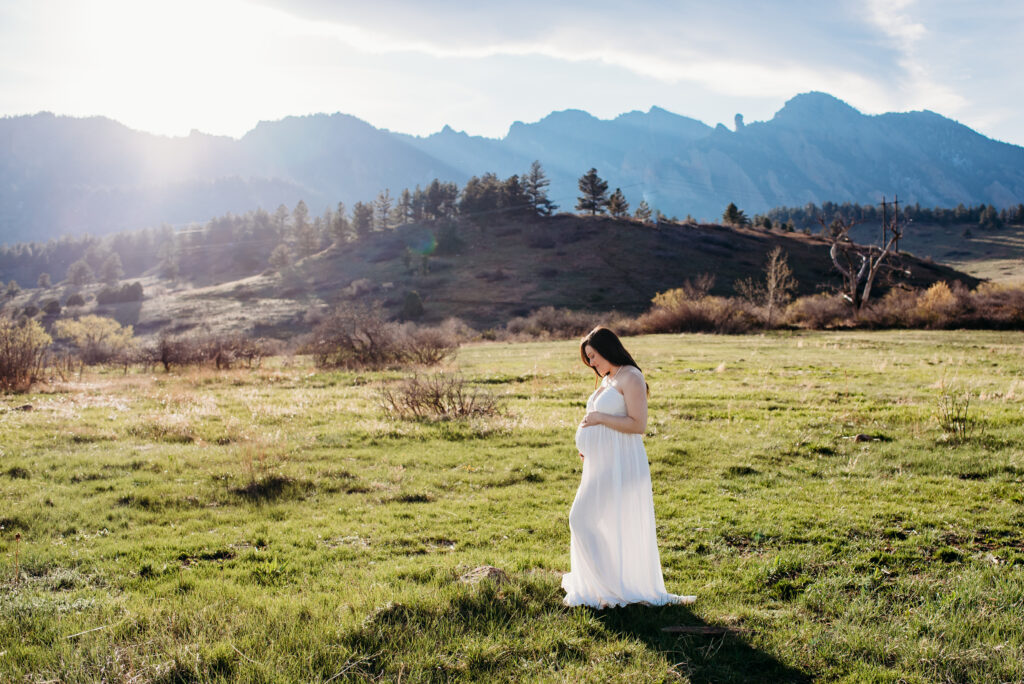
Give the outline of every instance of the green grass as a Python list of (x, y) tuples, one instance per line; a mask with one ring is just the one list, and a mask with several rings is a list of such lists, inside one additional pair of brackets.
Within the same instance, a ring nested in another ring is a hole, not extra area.
[[(0, 398), (0, 681), (526, 681), (1024, 681), (1024, 420), (1024, 334), (903, 332), (748, 336), (651, 336), (627, 341), (651, 383), (650, 454), (662, 561), (669, 591), (699, 595), (695, 606), (592, 611), (561, 606), (560, 574), (569, 569), (567, 517), (580, 473), (571, 437), (594, 379), (579, 363), (575, 342), (465, 346), (455, 364), (468, 379), (504, 397), (508, 415), (465, 423), (391, 423), (375, 401), (376, 384), (401, 374), (329, 373), (277, 360), (258, 371), (98, 374), (37, 394)], [(970, 391), (976, 430), (963, 442), (942, 433), (935, 415), (943, 392)], [(484, 564), (504, 569), (509, 581), (459, 582), (464, 572)], [(661, 631), (679, 625), (727, 627), (728, 634), (706, 636)]]

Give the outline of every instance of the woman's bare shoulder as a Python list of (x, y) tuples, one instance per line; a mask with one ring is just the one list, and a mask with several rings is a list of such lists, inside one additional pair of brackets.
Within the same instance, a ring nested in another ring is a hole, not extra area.
[(620, 386), (625, 387), (633, 385), (646, 386), (646, 382), (643, 373), (637, 368), (633, 366), (622, 366), (616, 374), (615, 379)]

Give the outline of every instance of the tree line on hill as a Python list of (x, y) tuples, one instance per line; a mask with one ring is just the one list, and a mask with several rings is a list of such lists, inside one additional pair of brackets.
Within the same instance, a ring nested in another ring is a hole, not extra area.
[[(61, 283), (73, 290), (98, 282), (113, 287), (123, 278), (136, 278), (151, 272), (165, 279), (195, 282), (216, 282), (285, 268), (296, 261), (331, 247), (344, 249), (346, 245), (407, 224), (431, 223), (439, 227), (439, 240), (457, 241), (457, 225), (461, 219), (485, 226), (508, 221), (531, 222), (553, 214), (558, 208), (548, 196), (549, 181), (538, 160), (525, 173), (502, 179), (492, 172), (470, 178), (463, 187), (435, 179), (424, 188), (404, 189), (395, 195), (387, 188), (371, 200), (356, 203), (349, 209), (342, 202), (314, 216), (302, 199), (291, 209), (281, 204), (272, 212), (259, 208), (240, 215), (228, 214), (179, 230), (168, 226), (114, 234), (105, 238), (67, 236), (44, 243), (24, 243), (0, 246), (0, 302), (33, 285), (45, 290)], [(750, 218), (732, 202), (721, 217), (725, 224), (787, 231), (816, 229), (822, 217), (860, 223), (881, 222), (880, 206), (828, 202), (797, 207), (780, 207)], [(575, 209), (584, 214), (629, 217), (645, 222), (672, 221), (642, 199), (631, 213), (630, 205), (620, 187), (612, 191), (593, 167), (578, 179), (579, 194)], [(927, 209), (915, 204), (900, 207), (904, 218), (909, 221), (975, 225), (993, 229), (1009, 223), (1024, 223), (1024, 205), (998, 211), (991, 205)]]
[[(435, 179), (424, 188), (404, 189), (394, 196), (387, 188), (371, 201), (357, 202), (349, 209), (342, 202), (314, 216), (303, 199), (292, 210), (282, 204), (272, 212), (259, 208), (240, 215), (228, 214), (213, 218), (204, 225), (193, 225), (177, 230), (168, 225), (98, 238), (90, 235), (61, 237), (44, 243), (24, 243), (0, 246), (0, 279), (8, 281), (0, 294), (10, 297), (31, 286), (47, 289), (61, 283), (77, 289), (96, 282), (113, 285), (123, 278), (137, 278), (150, 271), (170, 280), (202, 281), (250, 275), (269, 269), (278, 270), (331, 246), (340, 247), (413, 222), (440, 224), (451, 235), (459, 218), (485, 226), (511, 221), (533, 221), (553, 214), (559, 207), (548, 197), (549, 180), (538, 160), (523, 174), (501, 179), (494, 172), (472, 177), (463, 186)], [(579, 181), (580, 195), (576, 210), (593, 215), (629, 216), (629, 204), (620, 188), (609, 194), (607, 185), (592, 168)], [(641, 201), (631, 216), (642, 221), (665, 218)]]
[[(749, 222), (759, 227), (785, 226), (813, 230), (819, 228), (821, 217), (828, 217), (829, 221), (839, 219), (845, 222), (877, 224), (883, 220), (883, 209), (881, 204), (869, 204), (824, 202), (820, 207), (813, 203), (809, 203), (802, 207), (777, 207)], [(953, 208), (928, 208), (915, 204), (901, 204), (899, 210), (905, 222), (944, 225), (975, 225), (983, 229), (998, 229), (1011, 224), (1024, 224), (1024, 204), (1000, 210), (990, 204), (979, 204), (975, 206), (966, 206), (962, 203)], [(891, 215), (894, 206), (890, 200), (885, 210)]]

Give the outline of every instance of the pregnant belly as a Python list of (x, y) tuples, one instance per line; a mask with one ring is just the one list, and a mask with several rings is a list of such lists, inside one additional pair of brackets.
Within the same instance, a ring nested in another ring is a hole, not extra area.
[(579, 427), (576, 432), (575, 440), (577, 450), (585, 456), (592, 455), (597, 455), (601, 450), (603, 444), (607, 444), (607, 431), (610, 429), (603, 425), (595, 425), (586, 427)]

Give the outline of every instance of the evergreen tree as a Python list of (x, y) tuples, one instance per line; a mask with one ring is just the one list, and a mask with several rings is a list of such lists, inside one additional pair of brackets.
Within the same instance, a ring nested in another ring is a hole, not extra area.
[(749, 225), (750, 221), (742, 210), (739, 210), (737, 206), (734, 203), (730, 202), (723, 214), (723, 219), (726, 224), (739, 227)]
[(364, 238), (372, 232), (374, 211), (372, 204), (365, 204), (361, 202), (356, 202), (353, 208), (352, 226), (357, 238)]
[(413, 203), (412, 196), (408, 188), (404, 188), (398, 198), (392, 213), (392, 219), (395, 225), (401, 226), (407, 224), (413, 220), (412, 203)]
[(625, 197), (620, 188), (616, 188), (615, 192), (609, 197), (607, 205), (608, 211), (613, 217), (620, 218), (628, 216), (629, 209), (629, 205)]
[(599, 177), (596, 168), (592, 168), (580, 178), (578, 184), (581, 194), (578, 198), (576, 209), (580, 211), (589, 211), (592, 216), (604, 213), (608, 201), (607, 197), (608, 183)]
[(335, 244), (341, 244), (348, 239), (350, 229), (350, 225), (346, 215), (346, 209), (344, 203), (339, 202), (333, 217), (333, 221), (331, 227), (331, 232), (333, 240)]
[(320, 244), (319, 234), (322, 229), (322, 221), (320, 217), (316, 217), (312, 224), (304, 221), (296, 221), (295, 232), (295, 248), (298, 256), (301, 258), (312, 255), (319, 251)]
[(550, 184), (539, 161), (535, 160), (531, 165), (530, 170), (522, 177), (521, 181), (524, 195), (527, 202), (533, 211), (534, 215), (541, 216), (549, 216), (557, 207), (548, 199), (547, 188)]
[(979, 214), (978, 222), (980, 227), (987, 229), (994, 229), (1002, 227), (1002, 222), (999, 217), (998, 213), (994, 206), (990, 205), (983, 205)]
[(422, 299), (417, 291), (414, 290), (406, 292), (403, 302), (401, 316), (402, 320), (412, 320), (420, 318), (424, 314), (424, 309)]
[(423, 221), (426, 217), (426, 195), (418, 184), (412, 194), (411, 213), (411, 220), (414, 222)]
[(390, 227), (391, 213), (393, 202), (389, 189), (386, 189), (379, 194), (374, 203), (374, 225), (376, 230), (385, 230)]
[(99, 280), (108, 285), (114, 285), (124, 276), (124, 272), (119, 254), (115, 253), (110, 254), (104, 261), (99, 272)]
[(288, 224), (289, 211), (284, 204), (280, 204), (272, 216), (271, 221), (274, 228), (278, 232), (278, 237), (282, 238), (285, 236)]
[(51, 279), (49, 273), (43, 272), (38, 277), (37, 281), (37, 285), (39, 288), (46, 289), (50, 288), (52, 286)]
[(12, 279), (8, 283), (5, 290), (5, 295), (9, 298), (13, 298), (22, 290), (16, 281)]
[(268, 260), (269, 265), (275, 270), (280, 271), (290, 265), (291, 261), (291, 254), (289, 248), (284, 244), (279, 244), (271, 253)]
[(1018, 204), (1013, 213), (1011, 220), (1013, 224), (1020, 225), (1024, 224), (1024, 204)]
[(640, 203), (637, 207), (634, 213), (634, 218), (643, 222), (646, 223), (650, 222), (652, 217), (652, 210), (646, 200), (642, 199)]
[(67, 280), (76, 287), (80, 287), (92, 282), (94, 278), (94, 274), (92, 269), (84, 258), (76, 261), (70, 265), (67, 271)]
[(511, 218), (518, 218), (531, 213), (531, 206), (519, 176), (514, 174), (504, 181), (501, 187), (499, 206), (506, 210), (506, 215)]

